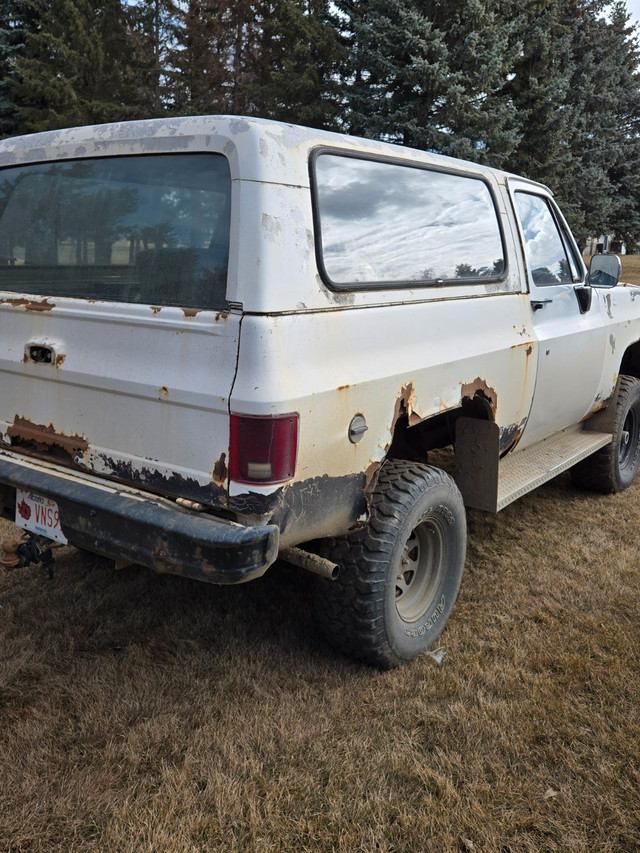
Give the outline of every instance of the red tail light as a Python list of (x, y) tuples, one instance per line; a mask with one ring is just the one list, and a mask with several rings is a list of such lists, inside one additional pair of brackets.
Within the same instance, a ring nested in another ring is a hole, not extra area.
[(241, 483), (270, 484), (283, 482), (292, 478), (295, 473), (298, 437), (298, 414), (291, 414), (272, 417), (240, 415), (231, 414), (230, 427), (230, 479)]

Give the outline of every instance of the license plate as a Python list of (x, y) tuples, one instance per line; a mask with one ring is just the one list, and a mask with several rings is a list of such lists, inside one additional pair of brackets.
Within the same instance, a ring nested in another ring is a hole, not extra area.
[(15, 523), (21, 528), (56, 541), (67, 544), (68, 540), (61, 531), (58, 505), (55, 501), (32, 492), (16, 489), (16, 508)]

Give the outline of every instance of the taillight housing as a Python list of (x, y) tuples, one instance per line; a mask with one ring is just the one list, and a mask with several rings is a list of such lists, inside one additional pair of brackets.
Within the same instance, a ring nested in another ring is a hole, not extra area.
[(271, 416), (256, 416), (231, 414), (230, 425), (230, 480), (243, 483), (267, 485), (280, 483), (292, 479), (295, 473), (297, 453), (299, 415), (294, 413), (285, 415)]

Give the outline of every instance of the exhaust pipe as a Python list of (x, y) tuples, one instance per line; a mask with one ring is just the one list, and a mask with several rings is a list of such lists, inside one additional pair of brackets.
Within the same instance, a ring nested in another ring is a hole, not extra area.
[(297, 547), (291, 547), (280, 550), (278, 557), (291, 564), (330, 580), (334, 580), (339, 576), (341, 566), (325, 558), (310, 552), (305, 551)]

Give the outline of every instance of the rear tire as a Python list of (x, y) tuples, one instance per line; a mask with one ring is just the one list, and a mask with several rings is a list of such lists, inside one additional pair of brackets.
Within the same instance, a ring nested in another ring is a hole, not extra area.
[(322, 552), (340, 565), (341, 573), (335, 581), (318, 579), (316, 586), (316, 608), (319, 624), (329, 642), (341, 652), (383, 668), (390, 668), (413, 659), (431, 647), (441, 634), (453, 609), (462, 577), (466, 547), (466, 518), (462, 498), (452, 478), (441, 470), (420, 463), (393, 461), (383, 467), (371, 502), (369, 523), (366, 528), (351, 535), (323, 542)]
[(634, 481), (640, 466), (640, 381), (632, 376), (620, 376), (616, 400), (613, 427), (613, 438), (611, 443), (571, 468), (572, 479), (575, 485), (585, 489), (602, 493), (615, 493), (630, 487)]

